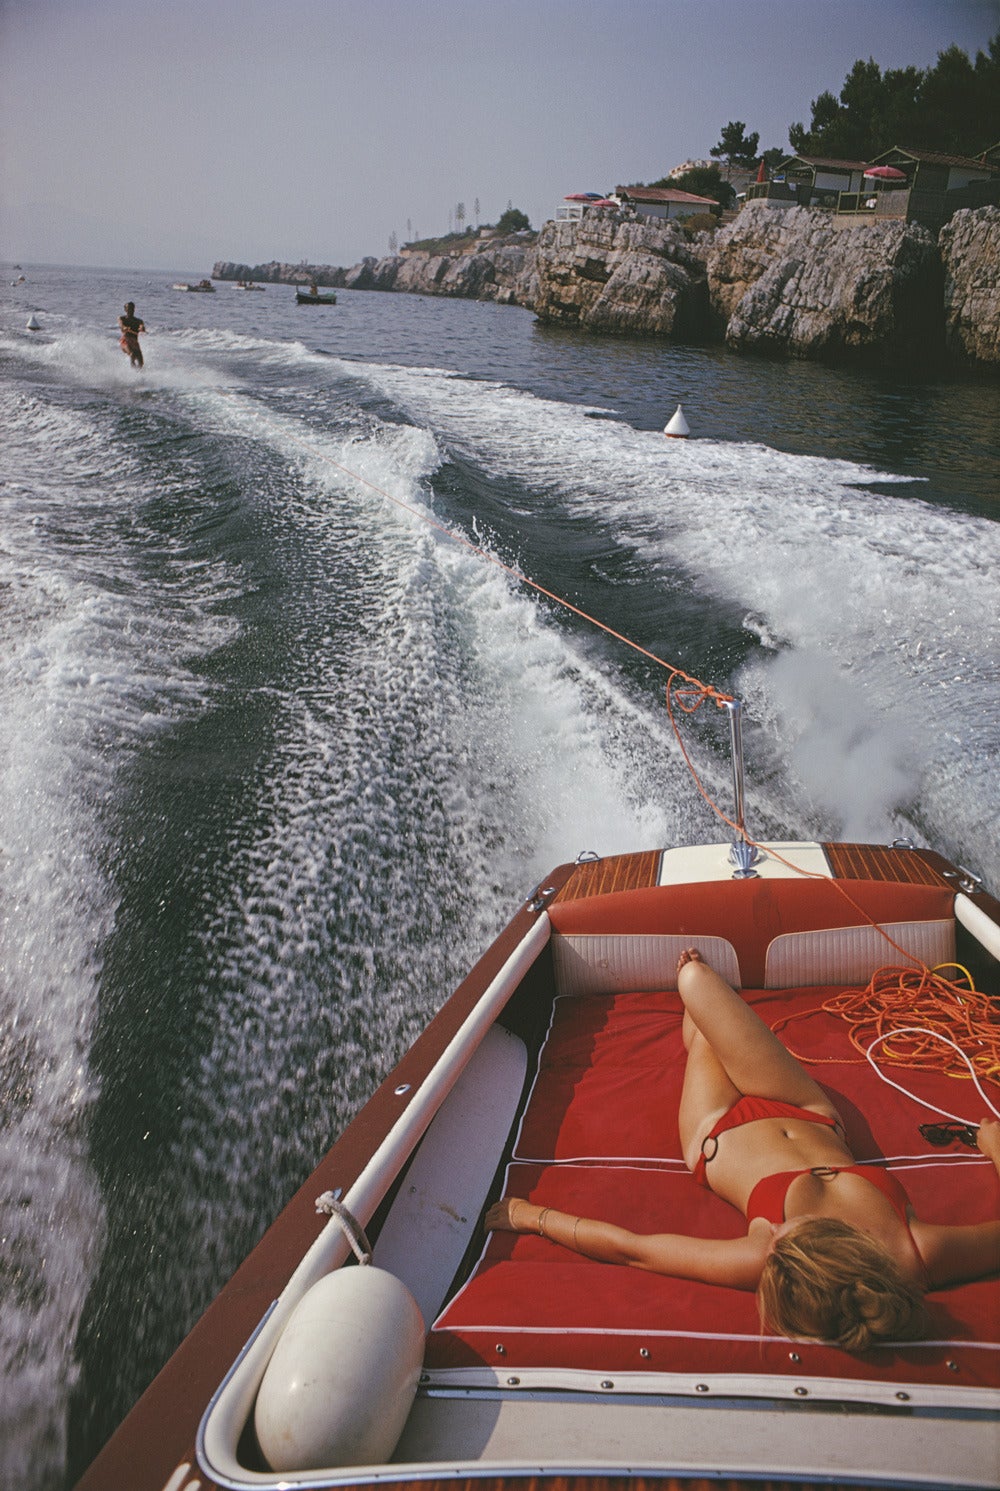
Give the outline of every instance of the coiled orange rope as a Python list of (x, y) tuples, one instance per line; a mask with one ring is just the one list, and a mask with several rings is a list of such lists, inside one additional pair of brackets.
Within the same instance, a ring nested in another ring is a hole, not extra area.
[[(876, 970), (865, 989), (844, 990), (822, 1002), (820, 1009), (848, 1021), (850, 1042), (859, 1053), (857, 1062), (871, 1061), (869, 1051), (877, 1045), (885, 1062), (910, 1069), (934, 1070), (955, 1077), (977, 1076), (1000, 1081), (1000, 1013), (994, 1000), (975, 989), (970, 973), (959, 964), (942, 964), (936, 969), (886, 966)], [(814, 1012), (804, 1010), (784, 1017), (773, 1026), (775, 1032)], [(959, 968), (967, 983), (943, 977), (938, 969)], [(832, 1064), (837, 1060), (793, 1053), (808, 1064)]]

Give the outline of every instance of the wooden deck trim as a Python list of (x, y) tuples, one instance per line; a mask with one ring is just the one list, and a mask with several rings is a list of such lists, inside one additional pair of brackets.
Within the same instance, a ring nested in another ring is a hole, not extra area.
[(938, 861), (942, 866), (947, 863), (932, 852), (912, 848), (894, 848), (864, 843), (828, 843), (823, 844), (835, 879), (883, 881), (955, 887), (954, 881), (946, 877), (934, 862)]
[(611, 856), (577, 865), (570, 877), (553, 900), (557, 902), (622, 891), (652, 887), (658, 884), (662, 853), (660, 850)]

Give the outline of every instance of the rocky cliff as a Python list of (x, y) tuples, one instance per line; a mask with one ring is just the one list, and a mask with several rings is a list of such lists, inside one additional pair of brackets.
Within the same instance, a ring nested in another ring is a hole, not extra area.
[(213, 268), (212, 278), (224, 281), (251, 281), (257, 283), (281, 283), (293, 285), (308, 285), (313, 282), (320, 286), (335, 287), (344, 285), (345, 270), (331, 265), (292, 264), (278, 261), (271, 261), (254, 265), (230, 261), (217, 261)]
[(941, 262), (933, 236), (923, 226), (885, 219), (843, 228), (828, 212), (795, 207), (777, 212), (762, 202), (747, 205), (731, 226), (717, 235), (705, 260), (711, 309), (728, 345), (735, 350), (836, 361), (908, 364), (938, 360), (943, 339)]
[(541, 320), (595, 331), (666, 336), (682, 340), (706, 335), (708, 299), (704, 263), (691, 249), (682, 230), (674, 224), (626, 219), (612, 209), (598, 209), (579, 222), (549, 222), (541, 231), (535, 249), (535, 283), (532, 307)]
[(215, 263), (212, 277), (221, 280), (250, 280), (262, 283), (309, 284), (367, 290), (400, 291), (530, 305), (534, 291), (532, 256), (534, 234), (478, 239), (460, 252), (451, 254), (410, 252), (382, 258), (368, 257), (348, 269), (325, 265), (295, 265), (274, 261), (253, 266), (226, 261)]
[(612, 209), (598, 209), (579, 222), (549, 222), (538, 235), (479, 240), (454, 254), (415, 253), (365, 260), (347, 270), (328, 266), (215, 264), (215, 278), (318, 284), (489, 300), (528, 307), (543, 321), (594, 332), (647, 335), (689, 341), (721, 338), (733, 351), (890, 367), (938, 364), (1000, 373), (1000, 207), (958, 211), (937, 240), (922, 226), (883, 219), (842, 227), (828, 212), (795, 208), (777, 210), (762, 202), (748, 204), (730, 225), (690, 240), (676, 223), (641, 221)]
[(347, 288), (387, 290), (493, 301), (500, 303), (530, 305), (533, 297), (532, 253), (534, 236), (513, 235), (507, 238), (489, 238), (476, 241), (473, 247), (456, 254), (410, 252), (381, 259), (367, 258), (346, 272), (343, 282)]
[(949, 356), (959, 364), (1000, 369), (1000, 207), (990, 206), (984, 208), (958, 211), (941, 232), (940, 244), (944, 273), (945, 337)]

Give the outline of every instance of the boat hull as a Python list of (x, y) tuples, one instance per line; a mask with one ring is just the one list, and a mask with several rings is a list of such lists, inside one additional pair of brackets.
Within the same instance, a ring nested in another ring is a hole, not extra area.
[[(934, 852), (858, 845), (783, 846), (754, 882), (733, 880), (723, 850), (649, 852), (560, 867), (542, 882), (295, 1195), (78, 1483), (81, 1491), (126, 1484), (138, 1491), (186, 1486), (188, 1477), (224, 1487), (277, 1486), (253, 1451), (250, 1429), (255, 1392), (284, 1322), (313, 1283), (346, 1261), (349, 1246), (337, 1229), (316, 1221), (316, 1198), (335, 1190), (381, 1248), (414, 1275), (406, 1281), (419, 1297), (421, 1282), (406, 1246), (431, 1216), (450, 1211), (466, 1225), (453, 1244), (467, 1263), (442, 1265), (464, 1289), (482, 1206), (494, 1194), (499, 1164), (517, 1138), (487, 1143), (481, 1187), (443, 1200), (448, 1158), (479, 1107), (503, 1108), (474, 1065), (499, 1038), (520, 1042), (537, 1057), (552, 1021), (554, 968), (556, 936), (570, 943), (581, 994), (589, 995), (578, 946), (599, 935), (604, 963), (626, 943), (625, 986), (636, 989), (651, 956), (677, 959), (667, 941), (707, 930), (703, 908), (712, 907), (712, 935), (732, 941), (753, 985), (765, 983), (770, 944), (859, 925), (851, 946), (870, 936), (866, 917), (893, 928), (912, 927), (976, 971), (977, 985), (999, 993), (1000, 904)], [(454, 1364), (428, 1350), (428, 1369), (395, 1455), (382, 1466), (329, 1468), (282, 1480), (300, 1486), (474, 1484), (535, 1480), (589, 1488), (687, 1485), (693, 1476), (742, 1487), (763, 1477), (886, 1485), (990, 1485), (995, 1471), (999, 1398), (976, 1378), (976, 1353), (954, 1354), (957, 1367), (944, 1387), (921, 1384), (918, 1373), (807, 1378), (772, 1362), (756, 1386), (703, 1360), (696, 1341), (660, 1370), (620, 1354), (612, 1376), (546, 1344), (530, 1331), (513, 1346), (490, 1336), (484, 1357)], [(786, 857), (818, 867), (865, 907), (853, 918), (842, 897), (822, 906), (829, 885), (816, 890), (782, 865)], [(454, 1285), (427, 1284), (424, 1316), (447, 1318)], [(504, 1084), (520, 1105), (525, 1081), (515, 1062)], [(525, 1114), (497, 1118), (498, 1131), (517, 1133)], [(439, 1145), (436, 1135), (452, 1113), (452, 1137)], [(659, 968), (647, 975), (655, 990), (664, 977)], [(405, 1224), (393, 1245), (394, 1212)], [(441, 1251), (428, 1231), (424, 1252)], [(809, 942), (808, 957), (828, 956)], [(423, 1154), (430, 1178), (417, 1169)]]

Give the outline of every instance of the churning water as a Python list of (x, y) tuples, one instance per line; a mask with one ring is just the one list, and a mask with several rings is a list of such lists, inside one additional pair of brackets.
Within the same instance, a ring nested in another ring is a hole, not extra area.
[[(0, 1285), (0, 1482), (50, 1488), (82, 1468), (342, 1126), (541, 874), (574, 855), (725, 836), (693, 789), (664, 712), (662, 669), (447, 536), (450, 529), (655, 654), (745, 698), (749, 831), (760, 836), (913, 838), (999, 882), (997, 752), (1000, 563), (996, 388), (920, 383), (545, 331), (523, 310), (343, 291), (335, 308), (298, 310), (288, 287), (184, 296), (150, 273), (35, 269), (0, 301), (0, 416), (5, 430), (0, 553)], [(730, 810), (725, 726), (705, 709), (685, 728), (706, 787)], [(115, 318), (127, 298), (148, 323), (145, 372), (136, 375), (116, 345)], [(681, 400), (695, 439), (666, 442), (660, 430)]]

